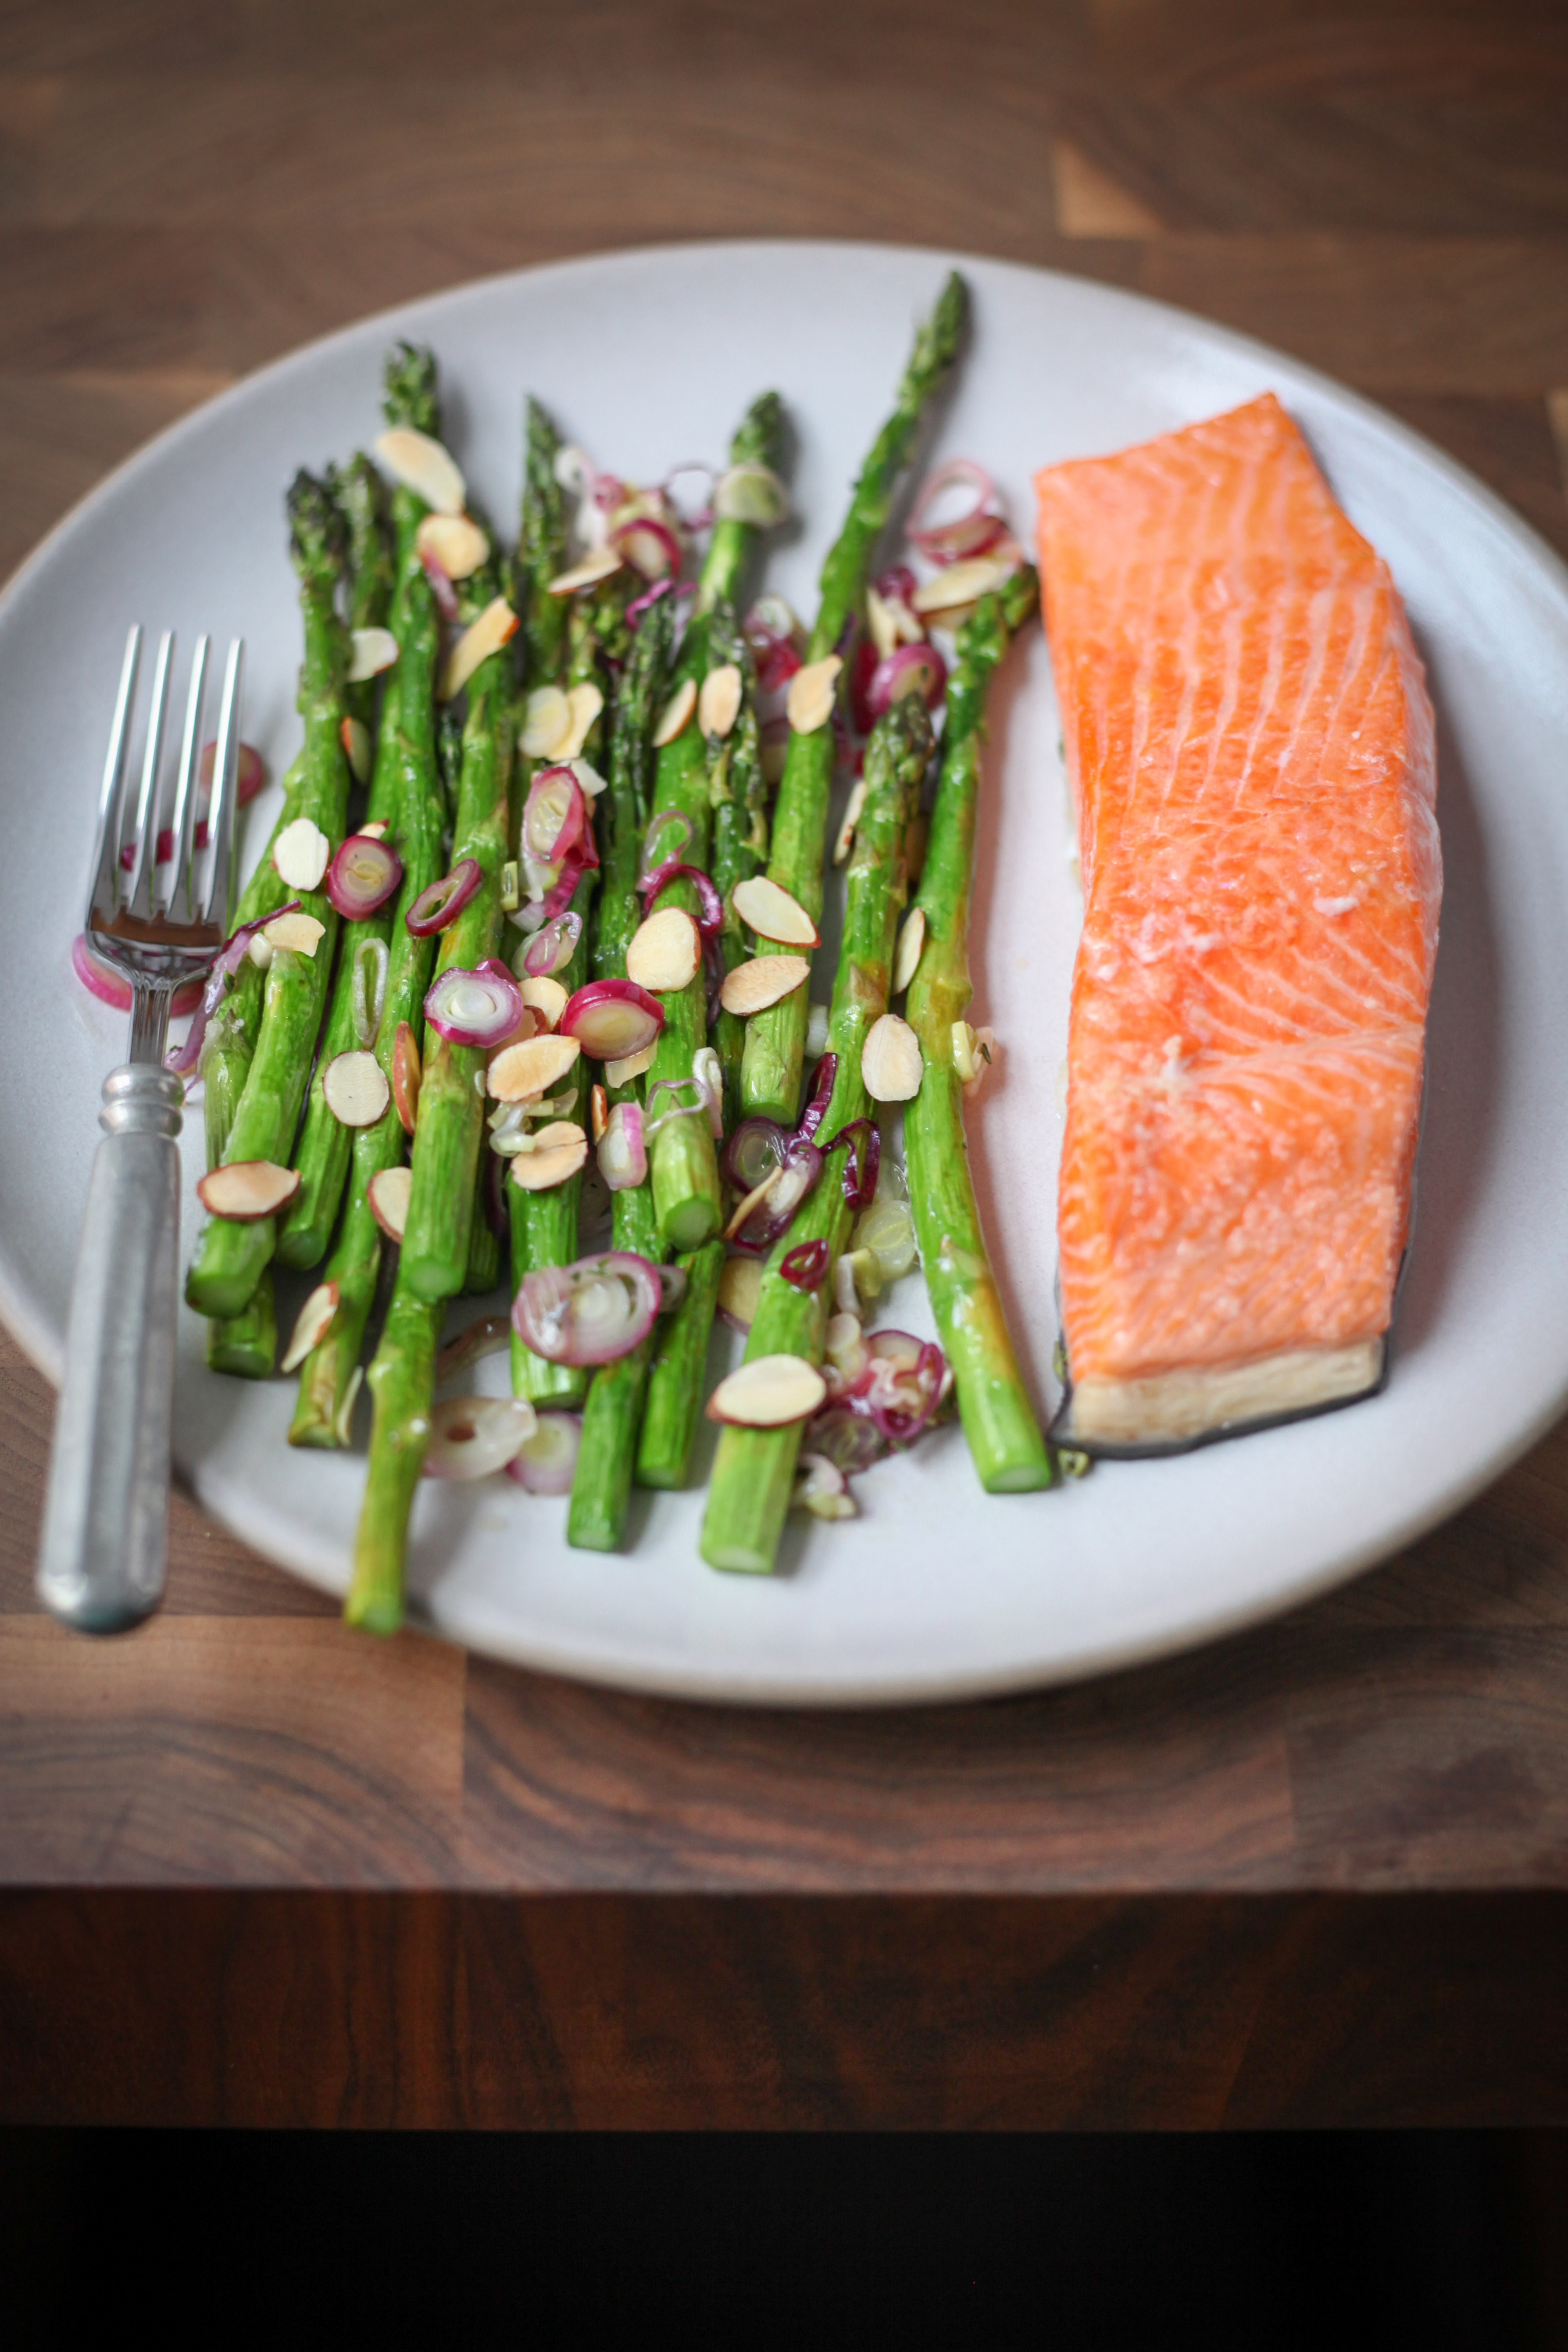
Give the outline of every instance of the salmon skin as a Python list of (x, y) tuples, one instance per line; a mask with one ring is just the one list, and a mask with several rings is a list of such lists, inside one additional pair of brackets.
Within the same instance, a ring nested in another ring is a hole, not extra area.
[(1044, 605), (1078, 822), (1085, 912), (1071, 993), (1067, 1115), (1058, 1195), (1059, 1292), (1070, 1392), (1054, 1434), (1093, 1454), (1164, 1453), (1354, 1400), (1380, 1386), (1409, 1214), (1441, 889), (1433, 716), (1404, 609), (1385, 565), (1337, 507), (1297, 426), (1272, 394), (1109, 458), (1048, 467), (1036, 477)]

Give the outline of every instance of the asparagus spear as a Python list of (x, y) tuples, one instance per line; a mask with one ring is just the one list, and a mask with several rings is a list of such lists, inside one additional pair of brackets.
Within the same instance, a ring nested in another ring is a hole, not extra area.
[[(703, 1117), (670, 1118), (655, 1135), (650, 1154), (654, 1202), (664, 1243), (675, 1250), (692, 1249), (713, 1234), (721, 1220), (723, 1197), (711, 1134)], [(671, 682), (677, 691), (688, 678), (699, 688), (711, 667), (710, 635), (715, 607), (734, 599), (757, 527), (729, 518), (715, 524), (700, 574), (695, 611)], [(684, 816), (691, 829), (680, 854), (683, 862), (707, 869), (711, 814), (703, 738), (694, 720), (660, 751), (652, 803), (655, 814)], [(707, 1038), (707, 979), (701, 968), (686, 988), (664, 996), (665, 1023), (648, 1076), (648, 1097), (656, 1113), (672, 1098), (656, 1093), (662, 1084), (689, 1081), (695, 1054)], [(775, 467), (782, 434), (782, 406), (776, 394), (766, 393), (754, 402), (731, 440), (731, 464)], [(661, 890), (649, 911), (675, 905), (696, 919), (701, 904), (692, 884), (681, 877)]]
[[(342, 518), (321, 484), (301, 470), (289, 494), (292, 556), (299, 575), (306, 643), (298, 702), (305, 723), (304, 765), (296, 814), (312, 819), (331, 841), (342, 838), (346, 820), (348, 770), (340, 737), (347, 639), (334, 604), (346, 549)], [(288, 1160), (327, 991), (339, 919), (323, 890), (300, 894), (302, 910), (324, 925), (313, 955), (289, 948), (277, 949), (266, 975), (260, 1033), (225, 1151), (226, 1163), (247, 1160)], [(235, 1317), (247, 1305), (274, 1251), (275, 1220), (242, 1223), (214, 1218), (202, 1233), (185, 1286), (188, 1302), (199, 1312), (214, 1317)]]
[[(851, 633), (861, 614), (871, 561), (917, 436), (923, 413), (957, 356), (967, 320), (968, 299), (963, 281), (954, 272), (945, 282), (931, 316), (917, 334), (892, 412), (861, 468), (843, 527), (822, 568), (817, 616), (806, 654), (809, 664), (848, 650)], [(835, 759), (832, 730), (826, 724), (808, 734), (792, 734), (773, 814), (769, 877), (792, 894), (816, 921), (821, 914), (827, 810)], [(742, 1109), (793, 1127), (798, 1110), (808, 991), (805, 982), (779, 1003), (752, 1016), (747, 1025), (742, 1083)], [(761, 940), (759, 953), (789, 951)]]
[[(886, 1008), (898, 916), (906, 892), (903, 840), (931, 749), (931, 723), (920, 698), (906, 695), (879, 722), (866, 751), (867, 797), (847, 872), (845, 924), (832, 999), (827, 1048), (837, 1056), (835, 1085), (820, 1133), (825, 1139), (871, 1110), (860, 1069), (865, 1034)], [(834, 1156), (770, 1256), (747, 1344), (747, 1359), (784, 1352), (820, 1361), (832, 1295), (833, 1263), (843, 1249), (852, 1218), (838, 1179), (842, 1163)], [(773, 1429), (727, 1427), (721, 1437), (700, 1544), (703, 1557), (714, 1567), (764, 1573), (771, 1570), (789, 1502), (802, 1431), (798, 1424)], [(805, 1294), (785, 1281), (778, 1268), (790, 1248), (820, 1236), (829, 1244), (829, 1266), (818, 1289)]]
[(405, 1551), (409, 1514), (428, 1444), (436, 1351), (445, 1309), (445, 1301), (422, 1298), (411, 1290), (399, 1274), (368, 1381), (374, 1406), (365, 1493), (357, 1531), (353, 1575), (343, 1613), (349, 1622), (383, 1634), (396, 1632), (403, 1619)]
[[(429, 1301), (454, 1296), (462, 1288), (468, 1260), (475, 1181), (484, 1123), (484, 1097), (478, 1089), (488, 1056), (482, 1048), (458, 1045), (428, 1032), (412, 1162), (412, 1187), (400, 1261), (399, 1284)], [(467, 904), (440, 934), (437, 973), (454, 967), (471, 969), (497, 954), (501, 924), (500, 870), (505, 859), (516, 701), (505, 646), (483, 660), (469, 680), (452, 855), (454, 866), (466, 857), (477, 861), (482, 879)], [(500, 582), (491, 559), (462, 583), (459, 616), (468, 624), (495, 599)]]
[[(393, 823), (405, 873), (389, 932), (389, 961), (383, 1013), (374, 1049), (389, 1080), (396, 1031), (405, 1022), (418, 1040), (436, 943), (409, 933), (405, 918), (416, 900), (441, 874), (444, 794), (436, 766), (433, 702), (439, 621), (427, 576), (414, 544), (426, 507), (413, 491), (399, 485), (391, 500), (397, 560), (390, 623), (400, 651), (383, 704), (372, 796), (385, 787), (395, 812)], [(367, 1187), (374, 1175), (402, 1161), (405, 1142), (397, 1110), (390, 1106), (380, 1121), (353, 1134), (343, 1218), (323, 1279), (338, 1286), (337, 1311), (325, 1336), (303, 1364), (289, 1442), (310, 1446), (344, 1446), (360, 1376), (360, 1356), (381, 1265), (383, 1236), (368, 1204)], [(439, 436), (435, 362), (430, 352), (404, 345), (395, 348), (386, 365), (386, 421)]]
[[(595, 977), (624, 975), (627, 943), (640, 918), (636, 887), (646, 814), (651, 732), (662, 706), (674, 620), (670, 600), (663, 599), (646, 611), (617, 695), (607, 788), (603, 799), (602, 887), (593, 960)], [(582, 1549), (615, 1549), (622, 1540), (644, 1388), (652, 1339), (595, 1371), (589, 1388), (567, 1521), (568, 1542)], [(650, 1184), (621, 1189), (612, 1198), (612, 1246), (658, 1261), (662, 1255)], [(611, 1102), (637, 1102), (638, 1085), (634, 1081), (609, 1090)]]
[(986, 688), (1011, 640), (1038, 603), (1037, 574), (1026, 566), (999, 593), (984, 597), (959, 632), (955, 664), (948, 679), (942, 764), (918, 905), (926, 920), (922, 951), (906, 999), (906, 1017), (920, 1039), (924, 1068), (919, 1095), (905, 1108), (904, 1132), (910, 1201), (927, 1286), (944, 1350), (954, 1371), (960, 1413), (977, 1474), (986, 1492), (1027, 1491), (1051, 1484), (1052, 1462), (1018, 1369), (986, 1253), (966, 1156), (961, 1084), (953, 1066), (953, 1024), (962, 1020), (971, 998), (967, 938)]
[[(392, 909), (386, 907), (371, 917), (342, 923), (330, 1004), (293, 1163), (302, 1181), (278, 1229), (277, 1254), (280, 1262), (296, 1269), (315, 1266), (326, 1250), (337, 1215), (352, 1155), (353, 1133), (331, 1111), (324, 1097), (325, 1074), (334, 1057), (361, 1045), (354, 1024), (354, 964), (363, 944), (388, 941)], [(360, 453), (348, 467), (331, 475), (347, 528), (352, 566), (350, 620), (354, 628), (380, 625), (387, 620), (395, 577), (385, 519), (384, 495), (369, 459)], [(398, 817), (398, 780), (395, 758), (375, 758), (365, 819), (394, 826)], [(405, 573), (423, 503), (405, 492), (399, 503), (398, 575)], [(366, 695), (369, 683), (347, 688), (352, 717), (363, 725), (371, 711)], [(395, 736), (396, 670), (387, 688), (383, 724)]]

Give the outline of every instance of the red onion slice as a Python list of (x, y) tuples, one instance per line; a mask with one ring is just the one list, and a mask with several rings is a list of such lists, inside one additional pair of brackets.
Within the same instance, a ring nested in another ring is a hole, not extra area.
[[(820, 1146), (824, 1155), (847, 1143), (847, 1159), (841, 1180), (844, 1200), (855, 1211), (868, 1208), (876, 1195), (880, 1150), (880, 1132), (876, 1121), (867, 1116), (848, 1123)], [(855, 1139), (858, 1129), (867, 1130), (867, 1141), (863, 1159)]]
[(781, 1163), (788, 1135), (777, 1123), (758, 1115), (742, 1119), (730, 1136), (721, 1160), (727, 1180), (742, 1195), (752, 1191), (773, 1168)]
[(838, 1058), (835, 1053), (829, 1052), (823, 1055), (816, 1064), (810, 1081), (810, 1096), (798, 1121), (797, 1133), (808, 1141), (815, 1138), (828, 1108), (836, 1082)]
[(571, 961), (583, 930), (583, 917), (573, 910), (557, 912), (535, 932), (523, 955), (523, 971), (530, 978), (550, 977)]
[(799, 1244), (788, 1252), (780, 1263), (779, 1271), (783, 1278), (803, 1292), (812, 1292), (819, 1286), (827, 1271), (830, 1254), (826, 1239), (817, 1237)]
[(885, 602), (896, 600), (907, 604), (914, 593), (918, 583), (913, 570), (906, 564), (898, 564), (887, 568), (876, 577), (872, 584), (878, 595)]
[(636, 628), (644, 614), (661, 598), (673, 593), (674, 585), (672, 581), (666, 577), (643, 591), (627, 604), (625, 610), (625, 618), (628, 626)]
[(184, 1042), (166, 1054), (165, 1067), (178, 1075), (185, 1075), (197, 1066), (207, 1024), (222, 999), (227, 980), (237, 971), (253, 936), (268, 923), (300, 909), (302, 902), (296, 898), (271, 913), (237, 930), (227, 940), (207, 973), (202, 996)]
[(723, 920), (722, 902), (716, 887), (707, 874), (699, 868), (673, 858), (668, 859), (638, 884), (639, 890), (650, 900), (673, 881), (683, 878), (692, 882), (700, 902), (699, 930), (704, 940), (717, 936)]
[(801, 1446), (826, 1458), (849, 1476), (865, 1470), (885, 1456), (889, 1444), (872, 1419), (844, 1402), (830, 1402), (806, 1424)]
[(609, 542), (616, 551), (646, 580), (650, 582), (674, 577), (680, 569), (681, 554), (679, 541), (668, 525), (651, 516), (638, 515), (610, 532)]
[(613, 1192), (633, 1188), (644, 1181), (647, 1170), (641, 1107), (629, 1101), (616, 1105), (610, 1112), (596, 1152), (597, 1165), (606, 1185)]
[[(943, 565), (984, 552), (1005, 534), (1005, 521), (991, 477), (973, 461), (959, 457), (938, 467), (924, 481), (910, 511), (907, 533), (911, 543), (932, 562)], [(935, 526), (926, 526), (922, 520), (947, 490), (961, 483), (973, 492), (973, 504), (960, 515)]]
[[(640, 892), (647, 889), (652, 874), (678, 861), (693, 836), (691, 821), (679, 811), (668, 810), (657, 814), (650, 820), (645, 831), (637, 887)], [(679, 834), (664, 842), (664, 831), (669, 827), (679, 827)]]
[(532, 779), (523, 814), (521, 834), (524, 851), (541, 865), (555, 865), (574, 846), (584, 828), (586, 804), (577, 778), (571, 766), (561, 764), (541, 769)]
[(491, 960), (475, 970), (451, 965), (437, 978), (423, 1002), (426, 1023), (448, 1042), (458, 1045), (493, 1049), (507, 1041), (521, 1022), (524, 1009), (520, 989), (503, 965)]
[(482, 882), (482, 870), (477, 859), (464, 856), (450, 872), (419, 895), (405, 918), (408, 932), (415, 937), (431, 936), (447, 927), (467, 905)]
[(919, 692), (929, 709), (934, 709), (945, 692), (946, 668), (940, 654), (932, 644), (924, 643), (918, 645), (900, 645), (876, 663), (867, 691), (867, 706), (873, 722), (905, 693)]
[(402, 882), (403, 862), (385, 840), (353, 833), (343, 840), (328, 867), (323, 887), (331, 904), (347, 919), (362, 919), (371, 916), (392, 897)]
[(507, 1467), (537, 1425), (533, 1407), (522, 1399), (468, 1396), (446, 1400), (431, 1408), (429, 1440), (423, 1466), (423, 1475), (465, 1482), (477, 1480)]
[(665, 1012), (658, 997), (626, 978), (612, 978), (587, 984), (574, 992), (564, 1006), (556, 1025), (558, 1034), (576, 1037), (586, 1054), (598, 1060), (623, 1059), (652, 1045), (665, 1024)]
[(583, 1415), (559, 1409), (539, 1412), (535, 1430), (507, 1466), (507, 1474), (530, 1493), (543, 1496), (562, 1496), (571, 1492), (582, 1435)]
[(662, 1297), (658, 1268), (640, 1255), (614, 1251), (563, 1267), (535, 1268), (524, 1277), (512, 1307), (513, 1327), (528, 1347), (548, 1360), (582, 1368), (616, 1360), (636, 1347), (652, 1328)]
[[(677, 1118), (704, 1115), (707, 1098), (703, 1087), (694, 1079), (667, 1079), (657, 1082), (647, 1092), (644, 1125), (645, 1140), (651, 1141), (663, 1126)], [(674, 1097), (690, 1087), (699, 1099), (689, 1103), (674, 1101), (656, 1117), (650, 1117), (656, 1097), (667, 1091)]]
[(813, 1190), (822, 1172), (822, 1156), (815, 1145), (795, 1135), (786, 1139), (781, 1150), (778, 1179), (732, 1236), (736, 1245), (743, 1251), (757, 1252), (769, 1248), (784, 1234), (797, 1209)]

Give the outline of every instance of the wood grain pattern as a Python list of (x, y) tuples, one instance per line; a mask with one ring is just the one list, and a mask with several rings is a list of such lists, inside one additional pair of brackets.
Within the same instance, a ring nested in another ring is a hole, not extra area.
[[(1565, 2111), (1561, 1951), (1568, 1889), (1568, 1423), (1446, 1528), (1312, 1609), (1192, 1656), (1078, 1689), (937, 1711), (803, 1717), (685, 1706), (522, 1675), (408, 1634), (385, 1646), (346, 1636), (328, 1604), (174, 1501), (170, 1599), (161, 1620), (118, 1646), (69, 1642), (36, 1612), (30, 1580), (51, 1405), (42, 1381), (0, 1343), (0, 2120), (540, 2126), (1173, 2125), (1551, 2121)], [(13, 0), (0, 25), (0, 572), (132, 447), (213, 390), (310, 335), (468, 276), (599, 247), (719, 234), (845, 236), (967, 247), (1144, 289), (1261, 335), (1371, 391), (1484, 478), (1568, 554), (1568, 24), (1531, 1), (1064, 0), (1060, 6), (699, 0), (470, 1), (458, 20), (422, 0)]]

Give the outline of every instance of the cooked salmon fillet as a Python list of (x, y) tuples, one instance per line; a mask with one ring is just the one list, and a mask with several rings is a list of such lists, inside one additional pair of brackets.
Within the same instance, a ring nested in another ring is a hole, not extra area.
[(1085, 914), (1073, 984), (1058, 1213), (1061, 1307), (1071, 1388), (1062, 1430), (1091, 1450), (1160, 1450), (1347, 1399), (1378, 1385), (1407, 1227), (1441, 888), (1432, 713), (1405, 616), (1387, 568), (1337, 507), (1300, 432), (1272, 394), (1109, 458), (1048, 467), (1036, 477), (1045, 614), (1078, 818)]

